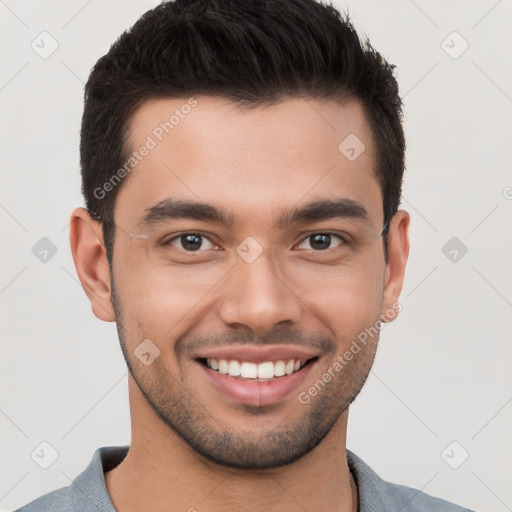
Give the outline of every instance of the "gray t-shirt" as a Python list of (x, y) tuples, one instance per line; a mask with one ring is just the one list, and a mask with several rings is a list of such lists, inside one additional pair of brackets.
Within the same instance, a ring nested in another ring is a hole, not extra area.
[[(87, 468), (74, 479), (71, 485), (57, 489), (36, 499), (14, 512), (116, 512), (112, 503), (105, 484), (104, 473), (119, 465), (128, 453), (129, 446), (107, 446), (96, 450)], [(347, 459), (349, 467), (357, 484), (359, 496), (358, 512), (475, 512), (470, 510), (431, 496), (417, 490), (407, 487), (390, 483), (383, 480), (363, 461), (353, 453), (347, 450)]]

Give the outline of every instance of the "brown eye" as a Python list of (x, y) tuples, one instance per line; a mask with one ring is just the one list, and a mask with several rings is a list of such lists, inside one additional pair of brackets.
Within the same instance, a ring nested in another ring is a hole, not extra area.
[[(316, 233), (310, 235), (300, 244), (299, 248), (307, 249), (311, 249), (317, 251), (323, 251), (327, 249), (330, 249), (343, 244), (345, 241), (341, 236), (330, 233)], [(303, 247), (304, 243), (308, 242), (309, 240), (310, 247)], [(340, 241), (334, 246), (330, 245), (337, 239)]]
[[(185, 233), (172, 238), (164, 244), (167, 245), (174, 245), (178, 244), (178, 248), (188, 252), (200, 252), (201, 247), (203, 250), (208, 249), (215, 247), (213, 243), (206, 237), (198, 233)], [(206, 248), (204, 246), (204, 241), (207, 241)], [(208, 248), (208, 243), (210, 245)]]

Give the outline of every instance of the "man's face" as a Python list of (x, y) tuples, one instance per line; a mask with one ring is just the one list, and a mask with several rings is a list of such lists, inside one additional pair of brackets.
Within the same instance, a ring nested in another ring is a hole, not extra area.
[[(169, 99), (146, 101), (131, 119), (130, 147), (134, 150), (157, 143), (136, 166), (117, 196), (114, 219), (116, 227), (113, 257), (113, 300), (124, 357), (140, 390), (159, 418), (199, 453), (217, 463), (233, 467), (268, 468), (290, 463), (313, 449), (324, 438), (360, 390), (370, 370), (374, 358), (378, 336), (370, 337), (340, 370), (332, 370), (362, 332), (375, 325), (395, 297), (385, 294), (387, 270), (382, 239), (383, 209), (381, 189), (373, 173), (375, 150), (361, 105), (353, 100), (343, 103), (293, 99), (274, 106), (243, 111), (226, 100), (198, 96), (194, 108), (183, 108), (187, 100)], [(206, 366), (206, 359), (215, 359), (225, 372), (223, 358), (233, 373), (240, 362), (246, 371), (283, 373), (281, 361), (290, 369), (292, 359), (308, 363), (297, 372), (260, 382), (227, 375)], [(211, 218), (173, 216), (162, 202), (170, 199), (208, 205), (226, 214), (232, 225)], [(295, 219), (286, 212), (324, 201), (341, 202), (337, 217), (323, 214)], [(352, 152), (340, 151), (339, 144), (354, 133), (366, 147), (354, 161)], [(177, 109), (181, 114), (171, 130), (157, 130)], [(306, 400), (298, 400), (328, 372), (331, 376)], [(275, 366), (258, 365), (271, 360)]]

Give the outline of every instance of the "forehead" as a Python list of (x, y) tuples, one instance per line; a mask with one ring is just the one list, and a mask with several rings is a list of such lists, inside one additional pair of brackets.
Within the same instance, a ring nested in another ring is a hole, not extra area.
[(210, 204), (232, 214), (235, 222), (245, 223), (272, 222), (283, 207), (325, 199), (342, 197), (362, 203), (372, 219), (382, 218), (382, 200), (380, 187), (373, 171), (375, 151), (370, 129), (361, 104), (353, 98), (342, 102), (307, 99), (287, 99), (276, 105), (244, 109), (226, 99), (203, 96), (181, 99), (173, 98), (148, 100), (137, 109), (130, 121), (128, 142), (134, 163), (116, 199), (115, 219), (135, 224), (148, 208), (170, 197), (198, 201)]

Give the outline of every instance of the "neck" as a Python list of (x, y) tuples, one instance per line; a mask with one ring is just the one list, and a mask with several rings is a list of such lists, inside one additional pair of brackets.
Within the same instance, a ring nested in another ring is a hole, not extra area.
[(131, 377), (129, 381), (132, 428), (132, 439), (128, 454), (121, 464), (105, 474), (105, 482), (113, 504), (118, 512), (136, 510), (169, 511), (169, 503), (174, 507), (170, 510), (182, 510), (202, 512), (217, 510), (232, 512), (247, 509), (256, 512), (291, 512), (299, 509), (332, 512), (351, 512), (356, 509), (357, 490), (351, 480), (346, 458), (346, 434), (348, 411), (343, 413), (325, 438), (317, 447), (295, 462), (281, 467), (263, 470), (247, 470), (224, 467), (207, 460), (196, 452), (159, 419), (145, 400)]

